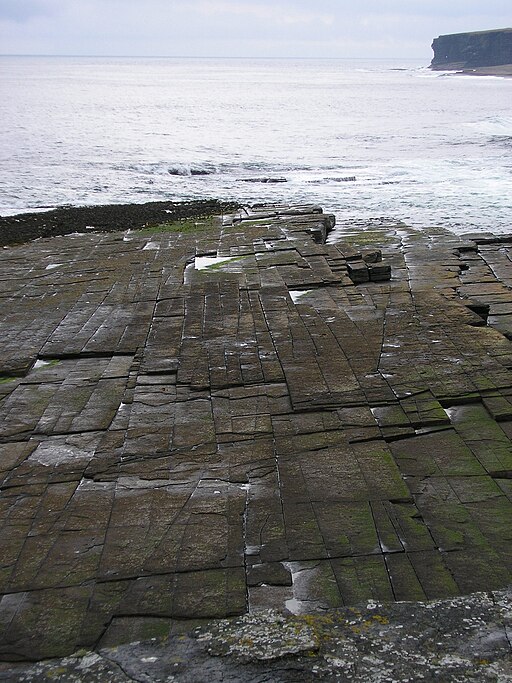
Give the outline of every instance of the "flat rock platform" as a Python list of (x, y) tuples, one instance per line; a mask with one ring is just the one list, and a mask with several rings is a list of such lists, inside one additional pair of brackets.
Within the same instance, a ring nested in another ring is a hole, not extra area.
[[(247, 673), (190, 675), (177, 658), (173, 671), (129, 676), (121, 667), (102, 676), (61, 679), (94, 681), (311, 680), (327, 618), (347, 620), (353, 606), (362, 605), (352, 633), (367, 634), (408, 610), (410, 624), (432, 604), (488, 613), (489, 641), (478, 640), (464, 656), (480, 677), (459, 680), (501, 680), (486, 666), (510, 660), (512, 528), (512, 236), (479, 235), (459, 237), (440, 229), (417, 230), (387, 221), (350, 221), (333, 231), (335, 219), (313, 206), (269, 206), (238, 210), (235, 214), (108, 234), (90, 232), (39, 240), (1, 249), (0, 426), (0, 658), (6, 662), (64, 657), (81, 649), (101, 651), (120, 644), (179, 633), (230, 616), (243, 629), (243, 619), (270, 620), (265, 629), (294, 627), (299, 644), (293, 651), (291, 635), (279, 656), (308, 652), (302, 669), (265, 678)], [(347, 670), (333, 663), (315, 672), (332, 680), (373, 680), (367, 670)], [(201, 637), (214, 654), (226, 654), (215, 626)], [(0, 664), (0, 680), (17, 680), (13, 664)], [(48, 680), (41, 668), (20, 674), (19, 680)], [(244, 631), (237, 640), (251, 649), (254, 639)], [(405, 601), (418, 605), (415, 611), (392, 603)]]

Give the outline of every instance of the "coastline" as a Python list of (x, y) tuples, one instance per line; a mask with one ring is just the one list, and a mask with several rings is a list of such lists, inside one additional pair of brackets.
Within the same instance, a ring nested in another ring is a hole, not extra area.
[(26, 212), (10, 216), (0, 216), (0, 246), (5, 246), (25, 243), (35, 239), (52, 237), (84, 232), (111, 232), (138, 229), (182, 219), (200, 217), (235, 210), (239, 205), (235, 202), (223, 202), (213, 199), (187, 201), (158, 201), (139, 204), (115, 204), (92, 206), (65, 206), (43, 212)]
[(459, 74), (481, 76), (491, 76), (508, 78), (512, 77), (512, 64), (470, 68), (466, 68), (459, 64), (452, 64), (444, 65), (438, 64), (440, 65), (431, 65), (430, 68), (433, 71), (452, 71)]
[(483, 67), (463, 69), (463, 73), (470, 75), (485, 76), (496, 76), (501, 77), (508, 78), (512, 77), (512, 64), (497, 66)]

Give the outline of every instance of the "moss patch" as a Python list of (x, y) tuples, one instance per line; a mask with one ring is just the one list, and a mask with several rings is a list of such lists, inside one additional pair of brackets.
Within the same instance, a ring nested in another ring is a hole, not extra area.
[(53, 359), (48, 361), (45, 360), (42, 364), (38, 366), (34, 366), (32, 369), (35, 371), (44, 370), (55, 366), (60, 364), (62, 362), (61, 361), (57, 359)]
[(186, 234), (207, 232), (220, 227), (220, 221), (219, 216), (208, 216), (206, 217), (185, 219), (161, 223), (134, 231), (138, 235), (149, 235), (157, 233), (171, 233)]
[(203, 270), (210, 270), (208, 271), (217, 270), (221, 270), (227, 266), (233, 263), (238, 262), (244, 259), (248, 258), (249, 255), (239, 255), (241, 256), (227, 257), (226, 256), (226, 260), (206, 266)]

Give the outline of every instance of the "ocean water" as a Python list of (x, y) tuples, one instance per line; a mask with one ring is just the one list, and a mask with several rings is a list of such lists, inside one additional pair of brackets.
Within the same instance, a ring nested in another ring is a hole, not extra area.
[(246, 202), (314, 202), (335, 213), (340, 223), (345, 218), (392, 218), (423, 227), (440, 225), (458, 232), (488, 230), (504, 232), (512, 229), (512, 79), (468, 76), (429, 71), (423, 63), (405, 60), (263, 60), (0, 57), (0, 215), (54, 206), (213, 198)]

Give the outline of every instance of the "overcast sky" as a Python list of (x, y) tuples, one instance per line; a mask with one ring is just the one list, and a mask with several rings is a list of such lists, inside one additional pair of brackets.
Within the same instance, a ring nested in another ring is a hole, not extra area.
[(408, 57), (430, 61), (432, 38), (441, 34), (512, 26), (512, 0), (185, 0), (0, 0), (0, 54), (95, 55), (259, 57)]

